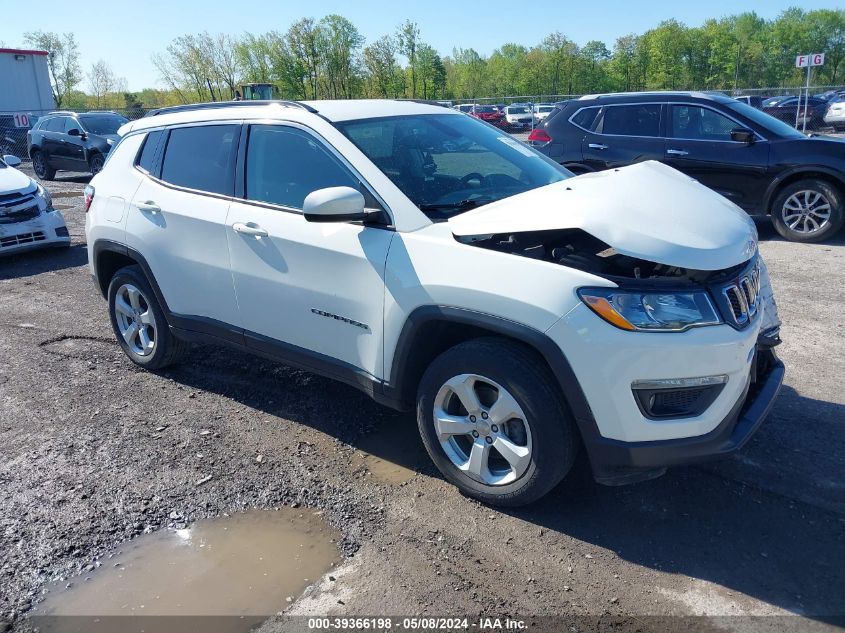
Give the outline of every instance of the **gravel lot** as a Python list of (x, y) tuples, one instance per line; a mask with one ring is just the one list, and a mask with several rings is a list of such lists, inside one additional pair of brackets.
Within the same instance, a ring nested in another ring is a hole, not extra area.
[[(339, 546), (346, 558), (332, 580), (316, 584), (289, 607), (292, 613), (530, 616), (563, 614), (610, 618), (616, 630), (641, 630), (644, 615), (803, 615), (767, 621), (802, 630), (826, 629), (825, 620), (845, 616), (845, 392), (840, 385), (845, 371), (845, 233), (827, 244), (801, 245), (782, 242), (768, 225), (761, 224), (761, 249), (769, 265), (783, 320), (781, 355), (787, 365), (786, 384), (770, 418), (742, 454), (730, 461), (673, 470), (656, 481), (612, 489), (594, 484), (583, 466), (548, 497), (530, 508), (500, 513), (461, 496), (435, 473), (420, 444), (413, 417), (381, 408), (350, 387), (229, 350), (196, 347), (185, 364), (156, 374), (134, 368), (113, 340), (104, 303), (88, 276), (80, 193), (87, 178), (62, 175), (48, 188), (74, 196), (60, 199), (73, 239), (72, 248), (0, 259), (0, 619), (0, 631), (25, 629), (25, 613), (41, 599), (47, 582), (88, 573), (98, 557), (138, 534), (239, 510), (295, 504), (319, 508), (343, 536)], [(263, 629), (272, 632), (284, 625), (270, 620)], [(740, 621), (712, 621), (717, 628)]]

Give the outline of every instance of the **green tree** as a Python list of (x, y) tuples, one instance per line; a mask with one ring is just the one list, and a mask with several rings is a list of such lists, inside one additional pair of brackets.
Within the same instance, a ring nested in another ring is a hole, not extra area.
[(50, 74), (53, 97), (57, 107), (63, 107), (66, 97), (82, 81), (83, 73), (79, 61), (79, 48), (73, 33), (59, 34), (58, 33), (39, 31), (25, 33), (24, 40), (34, 48), (48, 51), (48, 69)]
[(418, 25), (414, 22), (408, 20), (400, 26), (397, 32), (397, 39), (399, 47), (399, 52), (408, 59), (411, 78), (411, 97), (416, 99), (417, 50), (419, 43), (420, 31)]

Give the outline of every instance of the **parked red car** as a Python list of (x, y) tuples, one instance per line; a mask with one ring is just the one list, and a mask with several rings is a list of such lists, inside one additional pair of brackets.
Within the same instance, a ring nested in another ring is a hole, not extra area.
[(495, 125), (500, 125), (505, 115), (496, 107), (492, 105), (475, 105), (469, 114), (474, 117)]
[(812, 96), (808, 99), (801, 96), (800, 107), (798, 97), (791, 97), (780, 100), (772, 104), (763, 103), (763, 112), (794, 126), (796, 122), (796, 112), (798, 112), (798, 127), (802, 128), (806, 118), (806, 128), (811, 129), (817, 129), (824, 125), (824, 117), (829, 104), (823, 100)]

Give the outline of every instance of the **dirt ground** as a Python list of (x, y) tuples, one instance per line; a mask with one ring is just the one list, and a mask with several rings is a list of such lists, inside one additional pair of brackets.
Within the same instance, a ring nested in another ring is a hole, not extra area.
[[(87, 178), (61, 175), (49, 188), (73, 196), (59, 199), (73, 239), (71, 249), (30, 253), (0, 261), (0, 631), (24, 629), (26, 612), (41, 599), (47, 582), (91, 573), (106, 552), (139, 534), (250, 508), (317, 507), (342, 534), (338, 546), (346, 559), (337, 569), (284, 609), (296, 614), (526, 616), (563, 615), (615, 619), (639, 627), (647, 616), (793, 616), (766, 620), (796, 630), (818, 629), (845, 612), (845, 390), (845, 233), (825, 244), (801, 245), (781, 241), (769, 226), (761, 223), (761, 250), (768, 263), (784, 323), (779, 353), (787, 365), (786, 383), (770, 418), (740, 455), (727, 461), (673, 470), (659, 480), (613, 489), (593, 483), (583, 463), (557, 490), (530, 508), (501, 512), (465, 498), (439, 477), (423, 451), (412, 416), (383, 409), (350, 387), (230, 350), (195, 348), (185, 364), (156, 374), (134, 368), (113, 340), (104, 301), (90, 281), (84, 244), (84, 214), (79, 195)], [(263, 631), (283, 630), (284, 619), (268, 620)], [(716, 629), (731, 628), (742, 619), (716, 619)]]

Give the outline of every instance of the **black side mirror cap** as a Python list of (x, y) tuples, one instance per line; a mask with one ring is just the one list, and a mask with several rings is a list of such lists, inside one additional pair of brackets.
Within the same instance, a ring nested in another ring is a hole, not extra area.
[(747, 128), (738, 127), (731, 130), (731, 140), (738, 142), (749, 144), (753, 143), (755, 140), (755, 133), (751, 130)]
[(73, 128), (74, 129), (71, 129), (66, 133), (70, 136), (80, 136), (82, 135), (79, 129)]

